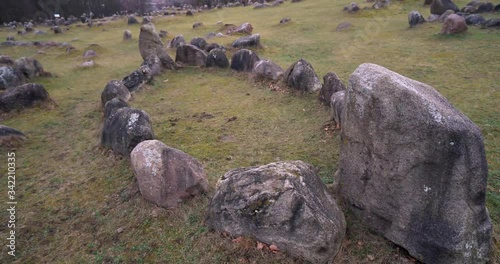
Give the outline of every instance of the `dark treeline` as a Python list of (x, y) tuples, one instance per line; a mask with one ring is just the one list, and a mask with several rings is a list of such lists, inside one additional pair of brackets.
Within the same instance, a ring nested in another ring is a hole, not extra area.
[(109, 16), (123, 10), (141, 13), (149, 11), (151, 0), (0, 0), (0, 23), (14, 21), (40, 21), (54, 18), (54, 14), (59, 14), (64, 17), (68, 17), (72, 15), (79, 18), (83, 13), (89, 14), (91, 12), (97, 17)]

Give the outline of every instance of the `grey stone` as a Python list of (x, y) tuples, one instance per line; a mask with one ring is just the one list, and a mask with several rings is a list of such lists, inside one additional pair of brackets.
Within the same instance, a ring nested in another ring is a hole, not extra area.
[(245, 49), (241, 49), (234, 53), (232, 57), (231, 62), (230, 68), (236, 71), (248, 71), (246, 72), (252, 71), (255, 63), (260, 60), (260, 59), (256, 53), (250, 50)]
[(342, 115), (344, 111), (345, 107), (345, 90), (341, 90), (331, 95), (330, 100), (330, 114), (331, 120), (332, 120), (336, 123), (336, 127), (337, 129), (341, 127), (342, 121)]
[(446, 10), (444, 13), (439, 16), (438, 21), (440, 22), (444, 22), (448, 16), (455, 13), (453, 10)]
[(93, 50), (88, 50), (84, 52), (83, 57), (84, 58), (91, 58), (97, 56), (97, 53)]
[(184, 35), (179, 35), (175, 37), (170, 41), (170, 42), (168, 46), (170, 48), (172, 48), (176, 49), (180, 46), (185, 44), (185, 40), (183, 36)]
[(41, 63), (37, 60), (31, 57), (21, 57), (15, 61), (13, 67), (20, 72), (28, 79), (32, 79), (36, 77), (47, 77), (51, 76), (51, 74), (47, 72), (45, 72)]
[(279, 250), (286, 253), (312, 263), (327, 263), (332, 260), (339, 250), (345, 234), (346, 226), (344, 215), (337, 205), (335, 200), (329, 193), (320, 178), (316, 175), (312, 166), (302, 161), (290, 161), (273, 163), (259, 167), (241, 168), (229, 171), (218, 181), (217, 188), (209, 206), (205, 223), (209, 228), (228, 233), (232, 236), (250, 236), (261, 242), (277, 246)]
[(466, 24), (469, 25), (480, 25), (484, 23), (486, 21), (481, 15), (477, 14), (473, 14), (465, 17)]
[(176, 55), (175, 62), (183, 65), (194, 66), (204, 66), (207, 55), (204, 51), (193, 45), (189, 44), (185, 44), (178, 47), (176, 51)]
[(468, 28), (466, 24), (465, 18), (455, 14), (450, 14), (445, 20), (442, 27), (441, 34), (454, 34), (463, 32), (467, 31)]
[(232, 43), (232, 47), (236, 48), (249, 47), (260, 47), (260, 34), (253, 34), (255, 35), (241, 37), (236, 40)]
[(485, 204), (487, 168), (483, 139), (479, 128), (462, 113), (453, 107), (444, 97), (431, 87), (374, 64), (361, 64), (351, 76), (345, 97), (346, 104), (342, 118), (342, 124), (339, 174), (339, 192), (354, 214), (371, 229), (404, 248), (414, 257), (424, 263), (486, 263), (490, 253), (492, 227)]
[(163, 44), (153, 24), (146, 24), (141, 26), (140, 30), (139, 41), (139, 47), (140, 53), (144, 61), (149, 55), (153, 54), (158, 55), (163, 48)]
[(319, 93), (319, 94), (318, 98), (321, 103), (328, 106), (330, 105), (330, 101), (333, 94), (340, 91), (345, 90), (345, 86), (336, 74), (332, 72), (329, 72), (323, 76), (323, 84)]
[(431, 14), (434, 14), (441, 15), (448, 10), (453, 10), (454, 12), (458, 12), (459, 10), (457, 6), (450, 0), (433, 0), (432, 4), (431, 2), (430, 10)]
[(311, 64), (301, 58), (300, 60), (291, 65), (286, 71), (283, 77), (283, 79), (287, 86), (300, 91), (307, 92), (316, 92), (320, 90), (322, 86), (320, 81)]
[(138, 24), (139, 23), (137, 19), (133, 16), (129, 16), (127, 20), (127, 24), (130, 25)]
[(269, 60), (259, 60), (261, 61), (257, 61), (254, 65), (253, 72), (257, 78), (262, 79), (269, 79), (275, 81), (277, 81), (281, 79), (284, 73), (284, 71), (280, 66), (273, 62)]
[(486, 28), (491, 28), (495, 27), (496, 28), (500, 27), (500, 19), (494, 18), (492, 18), (487, 20), (483, 23), (483, 27)]
[(229, 66), (229, 62), (225, 53), (224, 50), (217, 48), (210, 50), (206, 58), (205, 65), (207, 67), (211, 67), (228, 68)]
[(165, 208), (170, 208), (177, 207), (180, 202), (208, 191), (208, 183), (207, 176), (202, 165), (194, 158), (178, 149), (172, 148), (157, 140), (146, 140), (137, 145), (131, 153), (131, 162), (142, 196), (147, 200)]
[(0, 67), (0, 90), (2, 90), (12, 88), (20, 85), (26, 83), (26, 79), (24, 75), (19, 71), (12, 67), (8, 66), (4, 66)]
[(253, 30), (253, 26), (249, 23), (245, 23), (240, 26), (235, 28), (230, 28), (227, 33), (228, 35), (235, 34), (240, 34), (251, 35)]
[(411, 28), (412, 28), (420, 24), (423, 24), (425, 21), (424, 17), (417, 11), (411, 11), (408, 16), (408, 21)]
[(141, 67), (133, 72), (129, 75), (125, 77), (122, 81), (129, 91), (132, 92), (137, 90), (141, 88), (143, 85), (151, 82), (153, 78), (151, 70), (147, 65), (142, 65)]
[(0, 146), (5, 147), (13, 147), (18, 145), (22, 142), (26, 140), (26, 138), (25, 134), (20, 131), (13, 128), (2, 125), (0, 125)]
[(156, 76), (160, 74), (162, 72), (163, 68), (162, 62), (158, 56), (154, 54), (150, 54), (143, 62), (141, 66), (144, 65), (148, 66), (150, 68), (152, 77), (153, 76)]
[(101, 106), (105, 106), (106, 103), (114, 98), (118, 98), (124, 101), (125, 102), (129, 102), (127, 101), (131, 98), (130, 92), (127, 88), (122, 82), (123, 81), (115, 80), (110, 80), (106, 85), (104, 89), (101, 94)]
[(129, 107), (128, 103), (117, 97), (114, 97), (114, 98), (106, 102), (104, 106), (104, 116), (105, 120), (112, 115), (119, 109), (125, 107)]
[(39, 84), (29, 83), (18, 86), (14, 88), (10, 88), (0, 94), (0, 110), (7, 112), (18, 109), (21, 109), (34, 106), (38, 104), (42, 104), (48, 102), (53, 102), (43, 85)]
[(350, 4), (346, 6), (345, 6), (343, 10), (348, 12), (349, 13), (354, 13), (359, 11), (360, 9), (360, 8), (357, 3), (354, 3), (354, 2)]
[(132, 38), (132, 34), (130, 30), (125, 30), (123, 34), (123, 39), (124, 41), (131, 40)]
[(113, 113), (105, 120), (101, 136), (101, 143), (105, 148), (109, 148), (116, 154), (128, 156), (133, 149), (142, 141), (155, 139), (149, 116), (145, 111), (127, 107), (121, 107)]
[(205, 49), (207, 45), (207, 44), (206, 40), (200, 37), (194, 37), (190, 42), (190, 44), (195, 46), (202, 50), (206, 50)]

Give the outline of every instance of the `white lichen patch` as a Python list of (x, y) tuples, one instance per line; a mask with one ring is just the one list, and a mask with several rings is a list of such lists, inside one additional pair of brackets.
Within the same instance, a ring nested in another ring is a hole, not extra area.
[(429, 187), (425, 185), (424, 186), (424, 192), (426, 192), (426, 193), (431, 191), (432, 190), (431, 187)]
[(138, 121), (139, 115), (138, 113), (132, 113), (129, 118), (127, 125), (127, 129), (131, 129), (135, 124)]

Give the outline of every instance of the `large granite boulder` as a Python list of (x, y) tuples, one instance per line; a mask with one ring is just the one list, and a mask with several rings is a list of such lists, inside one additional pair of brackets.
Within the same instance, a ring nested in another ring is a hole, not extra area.
[(194, 158), (178, 149), (172, 148), (157, 140), (148, 140), (142, 142), (135, 147), (131, 153), (131, 162), (142, 196), (147, 200), (165, 208), (177, 207), (179, 202), (208, 191), (208, 183), (207, 176), (202, 165)]
[(232, 57), (230, 68), (234, 70), (239, 72), (244, 71), (252, 71), (255, 63), (260, 60), (260, 59), (256, 53), (250, 50), (245, 49), (241, 49), (234, 53)]
[(421, 13), (417, 11), (411, 11), (408, 16), (408, 20), (410, 27), (411, 28), (412, 28), (420, 24), (422, 24), (426, 21), (425, 20)]
[(229, 62), (225, 53), (224, 50), (217, 48), (210, 50), (206, 58), (205, 65), (207, 67), (211, 67), (228, 68), (229, 66)]
[(284, 82), (290, 87), (297, 90), (305, 92), (316, 92), (320, 90), (322, 86), (320, 81), (311, 64), (301, 58), (300, 60), (291, 65), (286, 71), (283, 77)]
[(0, 94), (0, 110), (5, 112), (9, 112), (13, 110), (20, 109), (46, 103), (53, 103), (53, 102), (43, 85), (39, 84), (29, 83), (17, 87), (8, 89), (4, 92)]
[(236, 40), (232, 43), (232, 47), (236, 48), (249, 47), (259, 47), (261, 46), (260, 41), (260, 34), (253, 34), (255, 35), (241, 37)]
[(431, 14), (441, 15), (442, 14), (448, 10), (452, 10), (456, 13), (457, 12), (459, 12), (459, 8), (450, 0), (433, 0), (430, 6), (430, 10)]
[(139, 89), (145, 84), (150, 83), (153, 79), (153, 77), (151, 69), (146, 65), (142, 65), (140, 68), (134, 71), (123, 79), (122, 81), (129, 91), (131, 92), (135, 91)]
[(0, 125), (0, 146), (3, 147), (13, 147), (18, 145), (22, 142), (26, 140), (26, 136), (22, 132), (17, 130), (13, 128), (2, 125)]
[(23, 57), (18, 59), (14, 62), (14, 63), (13, 67), (20, 72), (28, 79), (32, 79), (36, 77), (45, 77), (50, 76), (50, 73), (44, 71), (42, 64), (37, 60), (31, 57)]
[(163, 49), (163, 44), (157, 32), (156, 32), (154, 24), (149, 23), (141, 26), (140, 30), (139, 41), (139, 48), (141, 56), (145, 60), (149, 55), (153, 54), (158, 55), (159, 51)]
[(468, 28), (464, 17), (455, 14), (451, 14), (445, 19), (442, 27), (441, 34), (452, 34), (459, 33), (467, 31)]
[(315, 173), (312, 166), (301, 161), (273, 163), (259, 167), (241, 168), (229, 171), (218, 181), (216, 191), (210, 203), (205, 223), (209, 228), (228, 233), (232, 236), (250, 236), (264, 243), (277, 246), (279, 250), (313, 263), (326, 263), (332, 260), (339, 250), (346, 230), (346, 223), (343, 214), (321, 180)]
[(323, 76), (323, 84), (319, 93), (319, 94), (318, 98), (321, 103), (325, 105), (330, 105), (330, 100), (332, 95), (337, 92), (344, 90), (345, 90), (345, 86), (336, 74), (332, 72), (330, 72)]
[(204, 66), (207, 55), (204, 51), (193, 45), (189, 44), (185, 44), (178, 47), (176, 51), (176, 55), (175, 62), (183, 65), (194, 66)]
[(256, 78), (261, 79), (269, 79), (275, 81), (277, 81), (281, 79), (284, 73), (284, 71), (280, 66), (273, 62), (269, 60), (259, 60), (261, 61), (257, 61), (254, 65), (253, 72), (254, 73)]
[(0, 90), (2, 90), (12, 88), (20, 85), (25, 83), (26, 82), (26, 78), (25, 77), (21, 72), (14, 68), (9, 66), (2, 66), (4, 67), (0, 67)]
[(110, 80), (106, 85), (104, 89), (101, 94), (101, 105), (104, 107), (106, 103), (114, 98), (118, 98), (126, 102), (130, 99), (131, 95), (130, 96), (130, 92), (128, 89), (123, 83), (122, 81), (116, 80)]
[(115, 111), (105, 120), (101, 136), (101, 143), (105, 148), (109, 148), (116, 154), (128, 156), (133, 149), (141, 142), (147, 140), (153, 140), (154, 135), (149, 116), (145, 111), (127, 107), (122, 107)]
[(350, 77), (345, 99), (346, 103), (342, 118), (342, 127), (339, 172), (339, 192), (356, 216), (371, 229), (408, 250), (411, 255), (424, 263), (486, 263), (490, 253), (492, 227), (485, 203), (487, 168), (483, 139), (480, 129), (462, 113), (453, 107), (444, 97), (431, 87), (374, 64), (361, 64)]

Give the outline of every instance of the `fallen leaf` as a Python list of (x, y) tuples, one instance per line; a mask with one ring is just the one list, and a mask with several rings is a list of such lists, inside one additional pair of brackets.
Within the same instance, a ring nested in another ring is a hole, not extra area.
[(267, 247), (265, 244), (257, 241), (257, 249), (260, 250), (261, 250)]
[(369, 255), (367, 256), (368, 260), (373, 261), (375, 260), (375, 257), (373, 255)]
[(363, 243), (362, 241), (358, 241), (357, 243), (360, 247), (361, 245), (362, 247)]
[(232, 240), (232, 242), (236, 243), (240, 243), (243, 239), (243, 237), (239, 236), (241, 237), (238, 237)]
[(279, 251), (278, 247), (275, 245), (270, 245), (269, 248), (273, 253), (275, 253)]

